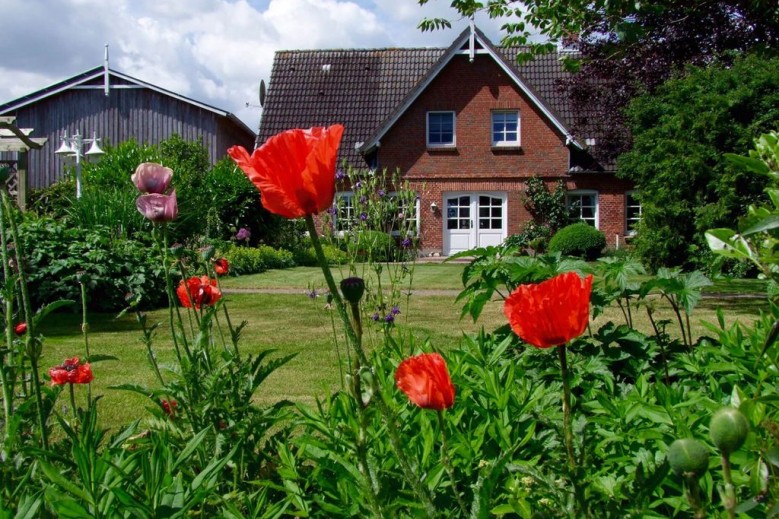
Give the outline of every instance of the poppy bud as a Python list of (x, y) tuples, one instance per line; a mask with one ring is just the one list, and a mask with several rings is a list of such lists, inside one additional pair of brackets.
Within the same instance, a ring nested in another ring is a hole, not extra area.
[(749, 422), (741, 411), (735, 408), (729, 407), (724, 407), (716, 412), (711, 419), (709, 427), (711, 437), (713, 442), (720, 450), (724, 454), (729, 454), (739, 449), (744, 442), (749, 431)]
[(670, 446), (667, 453), (667, 458), (671, 467), (677, 475), (698, 478), (708, 469), (709, 455), (709, 451), (703, 444), (696, 440), (688, 438), (675, 440)]
[(20, 322), (15, 326), (14, 330), (16, 335), (20, 336), (26, 333), (27, 331), (27, 323), (25, 322)]
[(342, 293), (345, 300), (351, 303), (355, 304), (359, 302), (364, 294), (365, 286), (363, 279), (356, 277), (351, 277), (342, 280), (340, 284)]

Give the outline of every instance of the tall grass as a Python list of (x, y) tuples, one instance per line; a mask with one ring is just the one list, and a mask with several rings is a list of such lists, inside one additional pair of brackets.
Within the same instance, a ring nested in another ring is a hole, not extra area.
[(148, 223), (136, 209), (136, 199), (138, 194), (134, 189), (102, 186), (84, 189), (81, 198), (72, 197), (66, 211), (67, 217), (73, 222), (84, 228), (103, 226), (110, 228), (114, 237), (121, 238), (129, 238), (135, 233), (147, 227)]

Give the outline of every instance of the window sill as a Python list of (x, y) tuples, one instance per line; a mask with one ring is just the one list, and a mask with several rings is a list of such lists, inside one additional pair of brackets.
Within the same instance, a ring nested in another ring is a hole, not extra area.
[(458, 151), (456, 146), (427, 146), (427, 152), (431, 153), (440, 154), (456, 154)]
[(490, 150), (494, 153), (499, 154), (505, 153), (506, 154), (523, 154), (524, 152), (523, 148), (519, 145), (502, 145), (498, 146), (496, 145), (492, 145)]

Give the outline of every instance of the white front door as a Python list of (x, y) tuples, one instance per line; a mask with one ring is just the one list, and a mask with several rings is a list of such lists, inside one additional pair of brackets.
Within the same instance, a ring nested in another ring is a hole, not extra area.
[(449, 255), (474, 248), (500, 244), (506, 238), (506, 193), (453, 193), (445, 195), (444, 200), (445, 208), (444, 231), (444, 254)]

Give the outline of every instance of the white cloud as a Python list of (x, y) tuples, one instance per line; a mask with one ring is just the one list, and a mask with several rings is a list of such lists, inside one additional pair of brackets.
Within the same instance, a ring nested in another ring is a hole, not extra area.
[[(421, 8), (416, 0), (213, 0), (69, 0), (1, 0), (0, 17), (6, 22), (0, 36), (0, 48), (15, 50), (5, 55), (0, 70), (0, 103), (20, 97), (101, 64), (104, 44), (109, 42), (112, 68), (142, 80), (234, 113), (253, 129), (257, 127), (259, 110), (245, 103), (257, 104), (257, 91), (260, 79), (269, 79), (275, 50), (288, 49), (447, 46), (468, 23), (464, 20), (457, 21), (453, 30), (422, 33), (415, 27), (424, 16), (457, 17), (447, 1), (433, 0)], [(499, 39), (496, 22), (481, 14), (476, 22), (496, 43)]]

